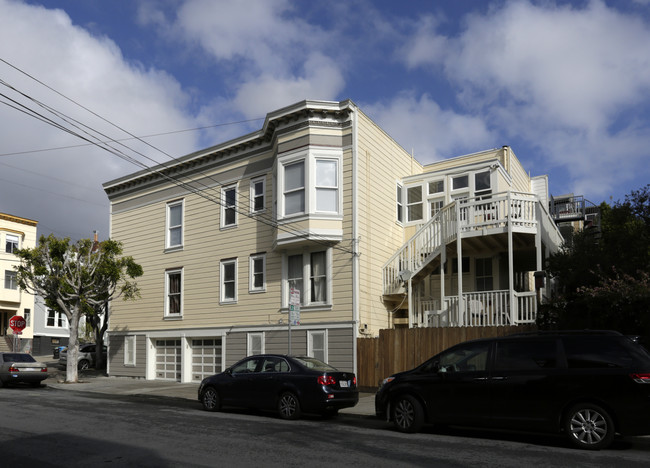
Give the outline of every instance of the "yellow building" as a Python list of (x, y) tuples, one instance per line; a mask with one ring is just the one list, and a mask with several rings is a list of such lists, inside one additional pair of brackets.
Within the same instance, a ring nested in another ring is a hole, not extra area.
[[(34, 248), (36, 244), (37, 221), (19, 217), (4, 213), (0, 213), (0, 270), (3, 276), (3, 281), (0, 287), (0, 350), (12, 350), (15, 340), (22, 351), (31, 351), (33, 335), (33, 324), (34, 296), (19, 289), (16, 278), (16, 272), (14, 267), (19, 265), (20, 261), (14, 252), (19, 249), (26, 248)], [(27, 325), (20, 335), (15, 337), (13, 331), (9, 326), (10, 318), (17, 315), (25, 318)]]
[[(380, 329), (398, 326), (479, 326), (493, 322), (499, 300), (498, 323), (530, 323), (536, 311), (535, 292), (528, 284), (525, 297), (516, 278), (530, 277), (541, 268), (542, 257), (558, 247), (561, 238), (548, 214), (547, 178), (530, 178), (510, 149), (506, 147), (422, 166), (352, 102), (304, 101), (268, 114), (261, 130), (103, 185), (111, 204), (111, 238), (123, 242), (125, 252), (143, 266), (144, 276), (139, 279), (142, 297), (134, 302), (114, 301), (110, 319), (109, 374), (196, 382), (253, 353), (286, 352), (316, 356), (343, 370), (356, 370), (356, 338), (376, 335)], [(481, 323), (467, 318), (481, 304)], [(493, 295), (473, 295), (491, 286)]]

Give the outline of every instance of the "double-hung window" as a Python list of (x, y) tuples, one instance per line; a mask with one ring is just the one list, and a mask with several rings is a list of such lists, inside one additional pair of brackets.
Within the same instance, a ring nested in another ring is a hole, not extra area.
[(419, 186), (415, 186), (407, 188), (407, 206), (408, 220), (409, 222), (422, 220), (423, 216), (422, 186), (418, 185)]
[(8, 234), (7, 233), (5, 241), (6, 243), (5, 249), (6, 253), (14, 253), (18, 250), (19, 246), (19, 237), (14, 235)]
[(136, 335), (127, 335), (124, 339), (124, 362), (123, 362), (125, 366), (136, 366)]
[(183, 297), (183, 269), (173, 269), (165, 272), (166, 280), (165, 294), (166, 298), (165, 305), (165, 317), (182, 317)]
[(477, 291), (491, 291), (495, 288), (493, 288), (492, 258), (477, 258), (475, 262), (476, 288)]
[(265, 276), (266, 264), (266, 254), (255, 254), (250, 256), (249, 271), (250, 269), (249, 288), (249, 292), (262, 292), (266, 290), (266, 280)]
[(403, 221), (403, 191), (402, 193), (403, 188), (401, 184), (398, 183), (396, 187), (396, 213), (397, 221), (400, 223), (404, 222)]
[(339, 199), (338, 164), (338, 160), (318, 159), (316, 161), (315, 187), (316, 195), (316, 212), (338, 213)]
[(265, 352), (264, 333), (262, 332), (256, 332), (252, 333), (247, 333), (247, 356), (262, 354)]
[(308, 355), (327, 363), (328, 356), (327, 355), (327, 332), (324, 330), (318, 330), (316, 331), (308, 331)]
[(222, 260), (220, 265), (221, 285), (220, 292), (221, 290), (221, 298), (220, 296), (221, 303), (233, 303), (237, 301), (237, 259), (230, 259), (226, 260)]
[(48, 308), (46, 320), (46, 327), (55, 328), (67, 328), (67, 319), (64, 314)]
[(263, 212), (265, 208), (265, 178), (263, 177), (251, 181), (250, 192), (251, 213)]
[(286, 216), (305, 213), (305, 161), (300, 161), (284, 166), (284, 185), (283, 189), (284, 205), (284, 215)]
[(221, 206), (221, 227), (232, 227), (237, 225), (237, 205), (236, 186), (222, 187), (221, 196), (222, 201)]
[(167, 204), (167, 218), (166, 241), (166, 248), (179, 248), (183, 246), (183, 219), (184, 203), (181, 199), (180, 201), (171, 202)]
[(330, 290), (330, 251), (325, 251), (306, 252), (287, 256), (287, 272), (286, 276), (287, 286), (287, 295), (285, 299), (285, 305), (288, 304), (288, 294), (291, 289), (300, 291), (301, 304), (305, 306), (329, 304), (331, 295)]
[(5, 289), (9, 289), (14, 290), (18, 289), (17, 278), (17, 272), (12, 270), (5, 270), (5, 281), (4, 285)]

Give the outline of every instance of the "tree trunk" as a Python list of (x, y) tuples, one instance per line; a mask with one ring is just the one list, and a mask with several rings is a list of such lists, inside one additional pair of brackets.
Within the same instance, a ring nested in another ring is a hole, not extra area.
[(66, 382), (70, 383), (74, 383), (78, 382), (78, 363), (79, 349), (78, 342), (79, 320), (79, 306), (76, 304), (70, 312), (69, 323), (69, 331), (70, 333), (68, 346), (66, 370)]

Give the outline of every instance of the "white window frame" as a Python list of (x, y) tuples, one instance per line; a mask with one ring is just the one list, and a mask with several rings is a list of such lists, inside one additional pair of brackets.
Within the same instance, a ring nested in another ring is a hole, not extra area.
[[(233, 185), (228, 185), (221, 188), (221, 209), (220, 226), (222, 229), (227, 228), (235, 228), (238, 224), (237, 196), (237, 184), (231, 184)], [(226, 193), (234, 190), (234, 205), (228, 205)], [(227, 224), (226, 222), (227, 214), (231, 209), (234, 213), (234, 222)]]
[[(323, 249), (315, 249), (307, 251), (297, 252), (288, 252), (283, 255), (283, 277), (282, 282), (283, 286), (282, 303), (282, 308), (288, 308), (290, 292), (292, 286), (289, 281), (289, 264), (288, 260), (290, 256), (298, 255), (302, 255), (302, 284), (303, 290), (300, 291), (301, 305), (307, 307), (311, 306), (318, 307), (332, 307), (332, 301), (333, 292), (332, 283), (332, 248)], [(325, 252), (325, 290), (326, 300), (323, 302), (312, 302), (311, 280), (312, 276), (311, 261), (311, 255), (318, 252)]]
[[(165, 249), (182, 249), (184, 244), (184, 215), (185, 211), (184, 206), (184, 200), (178, 200), (166, 203), (166, 232)], [(171, 209), (180, 205), (181, 213), (181, 219), (180, 224), (171, 225)], [(171, 231), (176, 229), (180, 230), (180, 243), (176, 244), (172, 244), (172, 238)]]
[[(441, 211), (444, 206), (444, 198), (433, 198), (428, 200), (429, 211), (428, 216), (429, 214), (429, 219), (433, 218), (437, 213)], [(435, 205), (435, 209), (434, 211), (434, 207)]]
[(403, 188), (402, 184), (398, 183), (396, 185), (396, 219), (398, 223), (402, 224), (404, 220), (404, 197)]
[[(277, 179), (276, 215), (278, 220), (288, 219), (305, 216), (316, 216), (330, 218), (337, 218), (342, 216), (343, 208), (343, 185), (342, 150), (338, 148), (318, 148), (303, 149), (283, 155), (278, 158)], [(299, 186), (287, 191), (285, 176), (287, 166), (302, 163), (304, 170), (304, 177), (303, 186)], [(317, 185), (317, 169), (321, 161), (335, 164), (336, 181), (334, 185)], [(296, 193), (300, 191), (304, 193), (304, 210), (286, 214), (286, 198), (289, 193)], [(332, 211), (328, 210), (318, 211), (318, 190), (335, 192), (336, 202), (336, 208)]]
[[(264, 332), (249, 332), (247, 335), (247, 356), (253, 356), (251, 355), (261, 354), (265, 353), (265, 336)], [(259, 350), (254, 348), (254, 339), (259, 339), (260, 346)]]
[[(437, 180), (431, 180), (427, 181), (427, 192), (428, 196), (433, 197), (435, 197), (444, 196), (445, 190), (445, 183), (444, 179), (439, 179)], [(434, 192), (430, 190), (431, 188), (431, 184), (437, 184), (439, 183), (443, 184), (442, 185), (442, 190), (436, 191)]]
[[(309, 201), (308, 202), (309, 192), (307, 188), (308, 172), (307, 161), (305, 157), (301, 159), (288, 161), (281, 166), (281, 180), (280, 185), (281, 191), (281, 218), (288, 218), (303, 215), (308, 211)], [(302, 184), (303, 185), (288, 189), (286, 187), (286, 168), (298, 164), (302, 164), (303, 168), (303, 179)], [(287, 195), (293, 195), (302, 192), (303, 196), (303, 208), (304, 209), (289, 213), (286, 212), (286, 201)]]
[[(14, 254), (20, 247), (20, 237), (16, 235), (10, 234), (6, 234), (5, 239), (5, 252), (7, 253)], [(10, 247), (11, 244), (11, 249)]]
[[(67, 318), (64, 313), (51, 309), (46, 309), (46, 314), (44, 314), (45, 322), (44, 327), (52, 329), (67, 329), (68, 325)], [(54, 324), (49, 326), (48, 322), (51, 313), (52, 315)]]
[[(230, 259), (220, 260), (220, 304), (232, 304), (237, 303), (238, 299), (238, 273), (237, 258)], [(234, 298), (228, 298), (225, 296), (226, 292), (225, 275), (225, 267), (230, 265), (234, 266), (234, 275), (233, 279), (228, 281), (233, 283), (234, 287)]]
[[(340, 162), (338, 158), (315, 157), (314, 160), (313, 182), (314, 202), (313, 211), (315, 213), (325, 213), (338, 214), (340, 211), (340, 173), (339, 168)], [(330, 164), (334, 164), (334, 174), (335, 180), (333, 185), (327, 185), (319, 181), (319, 163)], [(319, 204), (320, 196), (328, 193), (334, 193), (334, 209), (319, 209)]]
[[(328, 361), (328, 330), (307, 330), (307, 355), (314, 358), (319, 359), (327, 363)], [(323, 348), (321, 351), (323, 356), (316, 356), (314, 350), (314, 344), (313, 342), (316, 335), (322, 336), (323, 342)]]
[[(424, 211), (424, 190), (422, 185), (413, 185), (406, 188), (406, 212), (407, 222), (415, 223), (416, 222), (423, 222), (425, 214)], [(420, 197), (419, 201), (411, 202), (409, 196), (409, 190), (420, 188)], [(420, 206), (420, 218), (414, 219), (411, 218), (411, 208), (418, 205)]]
[[(266, 254), (262, 253), (263, 254), (254, 254), (249, 257), (249, 293), (258, 293), (266, 291)], [(255, 287), (255, 263), (260, 260), (262, 264), (262, 287)]]
[[(251, 179), (250, 186), (250, 213), (260, 213), (266, 211), (266, 176)], [(259, 209), (255, 209), (256, 201), (260, 197), (262, 201), (262, 207)], [(257, 184), (261, 184), (261, 193), (258, 193), (256, 189)]]
[(127, 367), (136, 367), (136, 347), (137, 342), (136, 335), (126, 335), (124, 338), (124, 359), (123, 364)]
[(18, 288), (17, 277), (17, 272), (13, 270), (5, 270), (4, 288), (10, 290), (17, 290)]
[[(183, 268), (173, 268), (165, 271), (165, 294), (164, 317), (167, 318), (182, 318), (183, 314), (184, 284), (184, 273)], [(179, 302), (179, 313), (174, 313), (170, 312), (170, 276), (180, 274), (180, 283)]]

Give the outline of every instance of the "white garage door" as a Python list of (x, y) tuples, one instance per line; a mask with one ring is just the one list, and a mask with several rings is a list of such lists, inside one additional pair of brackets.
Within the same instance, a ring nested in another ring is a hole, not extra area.
[(192, 381), (200, 381), (204, 378), (212, 375), (221, 372), (222, 368), (222, 340), (219, 336), (218, 338), (192, 339)]
[(180, 381), (181, 377), (181, 339), (169, 339), (167, 340), (156, 340), (156, 379)]

